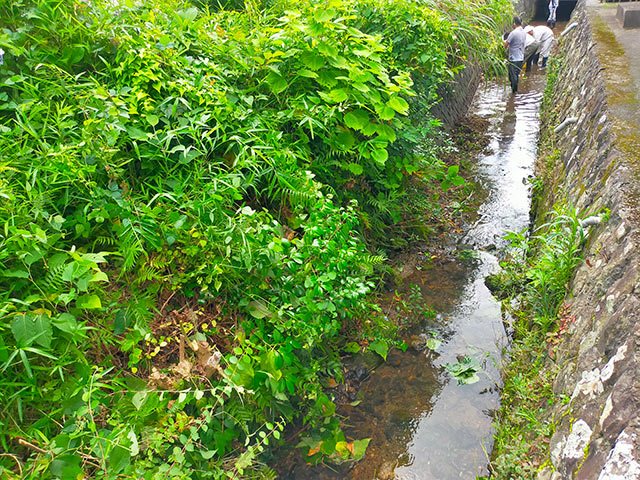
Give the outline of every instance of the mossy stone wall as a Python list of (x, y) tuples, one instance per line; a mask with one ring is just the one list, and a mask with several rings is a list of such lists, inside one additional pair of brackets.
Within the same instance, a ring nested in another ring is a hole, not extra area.
[[(571, 18), (579, 25), (564, 37), (554, 55), (560, 60), (555, 81), (546, 99), (547, 106), (544, 124), (547, 148), (557, 149), (557, 163), (553, 168), (539, 206), (537, 222), (542, 224), (545, 214), (554, 204), (566, 202), (581, 211), (607, 209), (611, 214), (606, 222), (591, 228), (584, 251), (584, 260), (578, 268), (566, 299), (573, 320), (550, 363), (559, 371), (553, 386), (556, 401), (548, 412), (549, 420), (556, 423), (556, 431), (550, 442), (550, 466), (539, 473), (538, 479), (627, 480), (640, 478), (640, 251), (638, 247), (640, 183), (638, 165), (638, 151), (627, 147), (629, 138), (637, 133), (637, 125), (624, 118), (617, 104), (621, 76), (625, 74), (620, 52), (602, 32), (597, 16), (590, 14), (590, 7), (581, 0)], [(556, 135), (552, 129), (571, 116), (578, 121)], [(613, 71), (613, 64), (617, 64), (620, 71)]]

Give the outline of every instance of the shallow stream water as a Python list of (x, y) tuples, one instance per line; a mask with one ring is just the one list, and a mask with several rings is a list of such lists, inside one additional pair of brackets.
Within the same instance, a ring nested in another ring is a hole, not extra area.
[[(498, 252), (507, 244), (502, 238), (507, 231), (520, 231), (529, 224), (530, 197), (526, 179), (532, 174), (536, 153), (540, 103), (545, 82), (544, 73), (535, 71), (521, 81), (520, 92), (514, 97), (501, 84), (488, 84), (479, 90), (470, 112), (489, 120), (489, 151), (478, 159), (478, 182), (487, 195), (475, 220), (460, 243), (473, 250), (472, 259), (456, 257), (439, 265), (416, 269), (404, 283), (417, 285), (423, 298), (439, 314), (424, 328), (424, 332), (435, 331), (442, 344), (435, 350), (391, 351), (387, 362), (379, 366), (362, 386), (358, 396), (363, 400), (355, 407), (346, 407), (348, 434), (355, 438), (372, 438), (365, 458), (354, 466), (297, 468), (287, 478), (305, 479), (410, 480), (436, 480), (471, 479), (487, 474), (488, 455), (491, 451), (493, 438), (492, 413), (499, 407), (500, 363), (507, 340), (500, 306), (484, 284), (484, 278), (498, 269), (498, 258), (492, 252)], [(466, 356), (475, 358), (482, 367), (477, 384), (461, 385), (444, 368), (445, 363), (454, 363)]]

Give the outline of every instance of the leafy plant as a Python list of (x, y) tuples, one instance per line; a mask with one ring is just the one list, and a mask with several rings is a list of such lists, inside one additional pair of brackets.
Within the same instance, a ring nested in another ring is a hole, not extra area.
[[(456, 38), (468, 38), (449, 17), (428, 6), (398, 2), (222, 2), (185, 3), (179, 0), (66, 2), (55, 0), (17, 0), (0, 4), (0, 46), (6, 53), (0, 76), (0, 443), (9, 456), (0, 456), (0, 469), (24, 473), (25, 478), (232, 478), (273, 475), (260, 459), (280, 442), (283, 429), (294, 422), (304, 422), (318, 454), (336, 462), (353, 461), (364, 455), (367, 439), (347, 441), (319, 380), (340, 375), (339, 350), (347, 331), (384, 357), (393, 344), (393, 327), (367, 299), (374, 286), (374, 269), (385, 257), (370, 245), (383, 241), (387, 228), (409, 216), (403, 205), (403, 193), (419, 184), (437, 191), (450, 172), (437, 155), (438, 122), (417, 106), (424, 98), (435, 101), (437, 88), (455, 76), (472, 44), (456, 47)], [(400, 49), (399, 33), (413, 37), (417, 64)], [(455, 10), (489, 13), (492, 3)]]
[(444, 364), (445, 369), (457, 380), (458, 385), (469, 384), (475, 383), (479, 381), (478, 373), (481, 369), (480, 365), (474, 357), (466, 356), (462, 358), (462, 359), (455, 363), (448, 363)]

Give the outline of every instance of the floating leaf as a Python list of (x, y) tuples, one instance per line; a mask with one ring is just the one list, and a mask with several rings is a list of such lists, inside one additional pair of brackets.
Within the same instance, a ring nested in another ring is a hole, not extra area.
[(479, 377), (477, 373), (480, 371), (480, 366), (475, 358), (467, 356), (455, 364), (448, 363), (444, 364), (445, 369), (453, 376), (457, 379), (458, 385), (469, 384), (475, 383), (479, 381)]
[(436, 351), (435, 350), (441, 345), (442, 341), (435, 338), (428, 338), (425, 344), (428, 349)]

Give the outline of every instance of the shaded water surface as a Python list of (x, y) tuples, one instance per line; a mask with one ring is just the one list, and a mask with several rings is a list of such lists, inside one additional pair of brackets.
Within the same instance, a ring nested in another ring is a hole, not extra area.
[[(507, 230), (518, 231), (528, 226), (530, 202), (526, 178), (533, 173), (538, 127), (538, 111), (544, 85), (544, 75), (535, 73), (521, 83), (521, 92), (513, 99), (501, 85), (489, 85), (478, 92), (471, 112), (490, 120), (490, 152), (479, 157), (478, 181), (488, 196), (462, 242), (474, 251), (475, 260), (453, 259), (433, 267), (416, 270), (405, 282), (419, 287), (424, 300), (439, 312), (435, 320), (423, 329), (436, 332), (443, 342), (435, 351), (391, 351), (387, 362), (377, 368), (369, 380), (362, 384), (360, 394), (362, 401), (358, 406), (342, 409), (349, 416), (347, 433), (354, 438), (372, 438), (365, 458), (354, 466), (343, 466), (334, 471), (324, 467), (299, 467), (286, 478), (301, 479), (363, 479), (432, 480), (471, 479), (487, 473), (487, 455), (492, 446), (492, 412), (499, 407), (499, 365), (506, 338), (499, 304), (484, 285), (484, 277), (498, 268), (498, 259), (487, 251), (506, 246), (502, 237)], [(460, 386), (444, 368), (444, 363), (454, 363), (464, 356), (474, 357), (482, 367), (479, 383)]]

